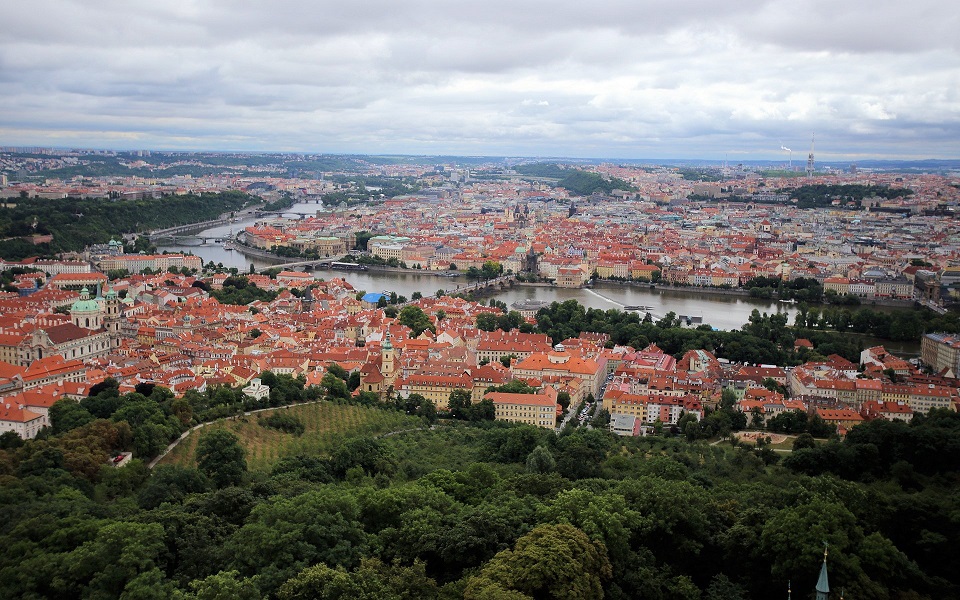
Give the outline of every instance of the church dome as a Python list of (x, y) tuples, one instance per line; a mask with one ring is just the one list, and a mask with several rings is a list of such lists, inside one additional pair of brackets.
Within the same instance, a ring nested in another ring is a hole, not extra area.
[(90, 298), (89, 290), (85, 287), (80, 291), (80, 299), (73, 303), (70, 308), (71, 313), (100, 312), (100, 304), (95, 300)]

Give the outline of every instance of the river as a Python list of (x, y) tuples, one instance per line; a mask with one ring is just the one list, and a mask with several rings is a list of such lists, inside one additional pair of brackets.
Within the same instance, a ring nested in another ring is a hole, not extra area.
[[(621, 309), (625, 306), (643, 306), (657, 318), (671, 311), (675, 314), (702, 318), (702, 322), (722, 330), (737, 329), (747, 322), (753, 309), (768, 313), (786, 312), (792, 325), (796, 311), (795, 305), (786, 304), (742, 296), (709, 294), (693, 289), (651, 289), (646, 286), (599, 282), (594, 289), (577, 289), (515, 285), (497, 294), (496, 298), (509, 305), (522, 300), (561, 301), (573, 299), (588, 307), (600, 309)], [(439, 290), (454, 291), (468, 282), (464, 276), (450, 278), (412, 271), (403, 272), (381, 271), (352, 272), (346, 271), (318, 270), (315, 276), (319, 278), (343, 277), (359, 290), (372, 291), (392, 291), (409, 298), (415, 291), (425, 295), (433, 295)], [(247, 257), (237, 251), (228, 251), (217, 243), (199, 244), (186, 244), (158, 247), (158, 251), (189, 252), (201, 257), (205, 263), (212, 261), (247, 272), (251, 263), (259, 270), (271, 267), (273, 263)], [(226, 238), (259, 219), (250, 218), (228, 225), (212, 228), (201, 232), (205, 236)], [(314, 215), (318, 209), (319, 204), (296, 204), (284, 214)], [(892, 352), (899, 350), (906, 355), (919, 354), (919, 344), (907, 342), (900, 348), (889, 347)]]

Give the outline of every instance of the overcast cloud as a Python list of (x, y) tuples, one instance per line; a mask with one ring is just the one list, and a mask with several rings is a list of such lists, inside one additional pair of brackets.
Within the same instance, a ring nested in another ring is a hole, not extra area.
[(507, 1), (414, 0), (334, 2), (311, 0), (162, 0), (33, 0), (7, 3), (0, 18), (0, 145), (116, 148), (551, 156), (640, 158), (789, 159), (785, 146), (802, 162), (815, 131), (818, 159), (901, 158), (960, 158), (960, 12), (947, 0), (739, 0)]

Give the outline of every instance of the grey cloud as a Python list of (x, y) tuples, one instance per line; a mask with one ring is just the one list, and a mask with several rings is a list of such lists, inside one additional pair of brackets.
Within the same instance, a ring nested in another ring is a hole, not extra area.
[(249, 6), (226, 0), (177, 0), (148, 4), (106, 0), (40, 0), (8, 7), (0, 43), (0, 137), (6, 144), (123, 142), (134, 146), (345, 151), (520, 153), (626, 156), (657, 151), (666, 156), (759, 152), (778, 158), (781, 138), (789, 147), (804, 147), (811, 131), (823, 132), (825, 152), (959, 156), (960, 84), (956, 10), (937, 0), (828, 3), (824, 0), (758, 0), (734, 3), (693, 1), (507, 2), (368, 1), (357, 3), (283, 0)]

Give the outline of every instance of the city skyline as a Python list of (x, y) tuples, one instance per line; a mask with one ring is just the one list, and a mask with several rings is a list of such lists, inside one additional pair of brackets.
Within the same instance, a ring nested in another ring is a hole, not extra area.
[(954, 35), (960, 18), (944, 1), (846, 3), (757, 1), (726, 7), (704, 2), (604, 2), (585, 10), (581, 4), (533, 2), (453, 6), (428, 2), (382, 3), (342, 6), (293, 0), (240, 9), (223, 2), (173, 2), (154, 7), (107, 3), (93, 7), (71, 0), (10, 7), (0, 45), (0, 141), (1, 145), (166, 150), (623, 158), (668, 158), (788, 161), (803, 165), (815, 131), (817, 161), (952, 159), (960, 157), (960, 48)]

